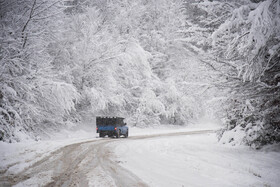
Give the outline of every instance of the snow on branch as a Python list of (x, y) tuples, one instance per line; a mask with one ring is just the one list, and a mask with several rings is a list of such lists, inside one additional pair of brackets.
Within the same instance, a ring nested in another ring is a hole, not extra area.
[(276, 0), (268, 0), (257, 4), (255, 3), (244, 5), (239, 8), (234, 10), (230, 19), (229, 19), (216, 30), (212, 35), (212, 45), (218, 47), (222, 47), (227, 50), (222, 50), (226, 59), (237, 59), (241, 57), (247, 60), (240, 65), (244, 68), (239, 68), (242, 73), (238, 73), (243, 77), (244, 80), (252, 80), (258, 76), (263, 70), (264, 65), (261, 59), (263, 56), (265, 51), (261, 52), (268, 47), (270, 48), (270, 55), (273, 56), (277, 50), (277, 47), (272, 47), (276, 44), (272, 40), (276, 41), (279, 40), (280, 23), (279, 19), (280, 13), (280, 2)]
[(41, 101), (45, 100), (49, 102), (44, 104), (48, 109), (49, 110), (54, 110), (53, 113), (56, 111), (60, 114), (65, 114), (63, 113), (69, 114), (70, 110), (75, 110), (75, 104), (79, 101), (80, 97), (80, 95), (77, 91), (75, 87), (73, 85), (62, 82), (58, 82), (49, 80), (40, 80), (38, 83), (39, 90), (42, 92), (42, 97), (45, 98)]

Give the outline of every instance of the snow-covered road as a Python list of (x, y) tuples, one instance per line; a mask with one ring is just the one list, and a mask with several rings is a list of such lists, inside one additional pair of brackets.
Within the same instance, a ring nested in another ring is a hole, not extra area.
[(94, 139), (67, 145), (61, 147), (55, 151), (45, 155), (29, 166), (17, 172), (12, 172), (11, 168), (18, 164), (16, 163), (1, 170), (0, 177), (0, 186), (82, 186), (180, 186), (268, 186), (272, 187), (280, 184), (279, 173), (280, 173), (279, 148), (275, 151), (271, 148), (261, 151), (252, 150), (246, 147), (234, 147), (218, 144), (214, 134), (212, 130), (199, 130), (195, 131), (166, 133), (164, 134), (154, 134), (134, 136), (128, 138), (114, 139)]

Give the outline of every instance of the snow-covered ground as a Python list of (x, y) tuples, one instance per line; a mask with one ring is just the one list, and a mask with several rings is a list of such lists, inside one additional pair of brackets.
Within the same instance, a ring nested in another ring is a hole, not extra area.
[(49, 140), (41, 141), (28, 141), (17, 143), (10, 143), (0, 142), (0, 173), (6, 170), (6, 172), (15, 174), (21, 172), (21, 171), (45, 157), (50, 155), (51, 153), (64, 146), (85, 141), (96, 139), (96, 135), (95, 131), (90, 131), (80, 130), (75, 132), (71, 131), (66, 131), (66, 130), (58, 133), (54, 135), (53, 139)]
[[(28, 141), (17, 143), (8, 143), (0, 142), (0, 172), (8, 169), (7, 172), (15, 174), (20, 172), (31, 165), (35, 163), (41, 159), (51, 154), (51, 153), (64, 146), (85, 141), (92, 140), (98, 140), (98, 134), (95, 133), (95, 128), (90, 129), (85, 127), (81, 129), (74, 131), (66, 130), (53, 134), (52, 138), (51, 140), (35, 141)], [(190, 131), (194, 129), (198, 129), (198, 127), (185, 127), (167, 126), (158, 127), (140, 128), (135, 127), (130, 128), (130, 136), (142, 135), (153, 134), (158, 134), (171, 132), (175, 132)]]
[(156, 186), (160, 187), (167, 186), (232, 186), (232, 187), (239, 186), (264, 186), (277, 187), (280, 183), (280, 160), (280, 145), (269, 146), (259, 151), (254, 150), (248, 147), (234, 147), (230, 145), (225, 145), (218, 143), (214, 133), (209, 134), (193, 135), (184, 136), (162, 137), (140, 140), (126, 141), (121, 144), (114, 145), (116, 154), (121, 165), (131, 171), (144, 181), (150, 186)]
[[(186, 127), (166, 126), (157, 126), (145, 128), (130, 127), (130, 138), (126, 139), (107, 141), (109, 146), (113, 147), (117, 155), (112, 158), (116, 163), (120, 163), (124, 167), (132, 172), (150, 186), (268, 186), (273, 187), (279, 186), (280, 182), (279, 174), (280, 172), (280, 145), (268, 146), (261, 150), (256, 151), (248, 147), (225, 145), (218, 143), (214, 133), (196, 135), (196, 134), (180, 136), (158, 136), (139, 138), (142, 135), (146, 135), (167, 134), (179, 132), (188, 132), (202, 130), (214, 130), (220, 128), (218, 125), (204, 123)], [(55, 151), (67, 145), (92, 140), (97, 141), (102, 139), (97, 137), (94, 129), (90, 130), (64, 131), (56, 134), (52, 140), (16, 143), (11, 144), (0, 142), (0, 173), (11, 174), (16, 174), (22, 171), (38, 161), (50, 155)], [(110, 175), (107, 180), (111, 180)], [(106, 178), (105, 172), (104, 177)]]

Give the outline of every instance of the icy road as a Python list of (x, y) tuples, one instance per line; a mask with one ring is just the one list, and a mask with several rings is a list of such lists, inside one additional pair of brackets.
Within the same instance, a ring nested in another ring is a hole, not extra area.
[(216, 144), (213, 131), (209, 130), (202, 130), (198, 131), (169, 133), (167, 134), (150, 135), (129, 137), (128, 139), (112, 139), (106, 138), (87, 141), (73, 144), (62, 147), (25, 168), (20, 173), (14, 173), (8, 172), (11, 165), (0, 172), (0, 186), (48, 186), (52, 187), (57, 186), (78, 186), (82, 187), (91, 186), (118, 186), (122, 187), (143, 186), (246, 186), (277, 186), (280, 182), (279, 176), (280, 166), (278, 159), (280, 157), (279, 152), (268, 151), (257, 152), (245, 147), (237, 148)]

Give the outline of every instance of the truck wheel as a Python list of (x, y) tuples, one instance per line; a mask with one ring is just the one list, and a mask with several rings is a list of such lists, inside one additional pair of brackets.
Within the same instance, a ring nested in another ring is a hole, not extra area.
[(106, 135), (102, 132), (100, 132), (99, 135), (99, 137), (104, 137)]
[(129, 137), (128, 136), (128, 130), (125, 135), (125, 138)]

